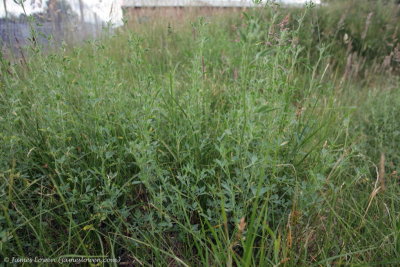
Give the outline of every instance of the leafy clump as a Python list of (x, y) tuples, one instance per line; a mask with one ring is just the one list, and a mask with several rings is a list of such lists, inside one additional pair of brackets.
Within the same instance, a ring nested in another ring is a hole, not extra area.
[(376, 147), (385, 152), (392, 165), (396, 165), (396, 102), (398, 95), (394, 89), (379, 101), (372, 95), (362, 106), (357, 99), (364, 93), (354, 90), (361, 84), (369, 88), (373, 79), (359, 81), (346, 74), (349, 66), (332, 56), (331, 52), (346, 53), (334, 38), (331, 44), (321, 42), (316, 46), (314, 33), (308, 32), (319, 9), (282, 9), (273, 5), (258, 10), (209, 18), (192, 18), (192, 23), (147, 24), (133, 30), (127, 26), (109, 37), (59, 51), (44, 53), (36, 49), (22, 63), (10, 63), (5, 57), (1, 57), (0, 96), (0, 196), (0, 252), (2, 256), (45, 257), (72, 255), (119, 257), (124, 263), (165, 266), (172, 264), (215, 266), (227, 265), (260, 266), (287, 264), (297, 265), (330, 263), (359, 264), (397, 256), (395, 230), (399, 189), (388, 181), (386, 195), (377, 194), (373, 171)]

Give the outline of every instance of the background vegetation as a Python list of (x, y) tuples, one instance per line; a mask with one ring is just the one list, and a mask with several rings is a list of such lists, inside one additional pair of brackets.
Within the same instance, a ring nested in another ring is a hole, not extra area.
[(72, 48), (63, 46), (59, 51), (44, 54), (35, 42), (12, 59), (1, 56), (0, 97), (0, 256), (5, 257), (49, 257), (71, 256), (121, 258), (121, 262), (133, 265), (178, 266), (289, 266), (322, 265), (398, 265), (400, 256), (399, 170), (400, 116), (399, 69), (399, 5), (387, 1), (348, 1), (323, 6), (288, 9), (273, 5), (243, 13), (181, 21), (155, 22), (128, 25), (108, 38), (94, 41)]

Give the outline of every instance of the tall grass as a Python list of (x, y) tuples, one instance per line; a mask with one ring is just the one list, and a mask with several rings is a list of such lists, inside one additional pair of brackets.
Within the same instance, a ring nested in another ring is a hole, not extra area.
[[(325, 9), (304, 9), (292, 11), (268, 6), (262, 10), (213, 18), (195, 18), (190, 22), (161, 25), (143, 25), (141, 29), (131, 30), (128, 26), (108, 38), (46, 54), (35, 48), (21, 64), (11, 64), (1, 57), (0, 102), (0, 195), (0, 254), (4, 257), (120, 257), (121, 262), (134, 265), (177, 266), (271, 266), (397, 264), (399, 256), (398, 123), (398, 79), (393, 68), (383, 84), (380, 76), (352, 79), (347, 74), (347, 61), (339, 58), (349, 56), (348, 45), (330, 37), (316, 43), (309, 31), (313, 27), (321, 27), (321, 22), (315, 20)], [(357, 53), (358, 57), (369, 58), (365, 70), (375, 69), (379, 55)], [(380, 183), (385, 178), (385, 191)], [(338, 15), (328, 15), (334, 21)], [(386, 157), (379, 165), (382, 153)]]

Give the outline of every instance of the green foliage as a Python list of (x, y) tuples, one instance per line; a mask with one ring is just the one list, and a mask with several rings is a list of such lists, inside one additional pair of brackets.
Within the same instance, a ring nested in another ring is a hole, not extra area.
[(378, 64), (383, 64), (381, 68), (374, 70), (374, 72), (379, 72), (388, 68), (396, 68), (399, 72), (399, 62), (394, 59), (393, 55), (400, 47), (397, 47), (400, 36), (400, 9), (398, 4), (391, 0), (387, 1), (381, 0), (375, 1), (353, 0), (345, 1), (335, 0), (314, 10), (313, 15), (307, 17), (312, 26), (303, 28), (303, 33), (301, 38), (301, 42), (314, 46), (318, 46), (321, 44), (329, 45), (329, 53), (335, 56), (330, 63), (339, 68), (349, 67), (352, 64), (357, 66), (357, 75), (364, 77), (370, 75), (371, 65)]
[[(251, 266), (287, 265), (392, 263), (399, 258), (399, 202), (395, 168), (390, 169), (394, 176), (384, 194), (372, 195), (376, 176), (371, 170), (377, 160), (376, 155), (384, 151), (393, 166), (399, 166), (396, 144), (399, 140), (397, 117), (398, 86), (387, 92), (375, 94), (368, 88), (360, 92), (355, 89), (359, 84), (340, 74), (348, 69), (345, 61), (336, 60), (333, 68), (331, 52), (344, 53), (338, 40), (329, 35), (316, 47), (316, 32), (308, 33), (314, 22), (315, 15), (326, 16), (305, 8), (287, 17), (287, 10), (273, 6), (264, 10), (209, 19), (201, 18), (180, 26), (178, 22), (162, 26), (146, 25), (136, 31), (126, 28), (106, 39), (87, 42), (80, 46), (46, 54), (34, 50), (22, 64), (12, 64), (1, 56), (0, 97), (0, 254), (5, 257), (55, 257), (70, 255), (121, 257), (122, 261), (138, 265)], [(372, 59), (384, 56), (367, 52), (358, 56)], [(335, 20), (338, 16), (333, 11), (325, 18)], [(370, 93), (362, 105), (358, 97)]]

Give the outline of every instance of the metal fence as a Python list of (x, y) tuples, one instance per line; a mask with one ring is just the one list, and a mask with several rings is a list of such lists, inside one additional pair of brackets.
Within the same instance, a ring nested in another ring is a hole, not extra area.
[[(20, 6), (21, 11), (19, 14), (15, 11), (18, 6), (11, 0), (0, 0), (3, 10), (0, 20), (0, 46), (4, 49), (10, 48), (14, 50), (27, 45), (31, 42), (35, 42), (45, 46), (58, 45), (63, 42), (70, 43), (75, 43), (86, 39), (95, 38), (101, 34), (106, 23), (99, 19), (96, 13), (91, 11), (84, 1), (80, 0), (43, 0), (44, 7), (40, 12), (33, 12), (30, 14), (24, 14), (22, 6)], [(28, 0), (22, 3), (32, 10), (32, 5), (42, 0)]]

